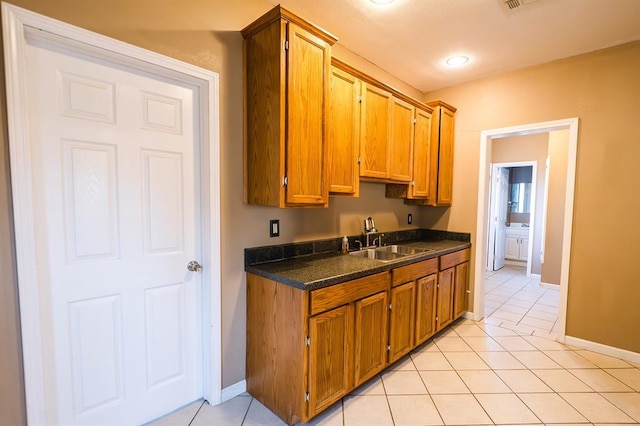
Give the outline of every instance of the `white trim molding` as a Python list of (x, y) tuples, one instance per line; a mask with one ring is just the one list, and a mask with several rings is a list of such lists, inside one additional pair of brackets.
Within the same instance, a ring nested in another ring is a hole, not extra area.
[(247, 384), (245, 379), (234, 384), (229, 386), (222, 389), (222, 397), (221, 402), (225, 402), (229, 400), (246, 392)]
[(575, 185), (579, 118), (569, 118), (560, 120), (535, 123), (481, 131), (479, 163), (475, 261), (474, 280), (474, 318), (477, 322), (482, 319), (484, 310), (484, 276), (486, 264), (489, 225), (488, 220), (491, 154), (492, 140), (498, 138), (548, 132), (569, 129), (569, 142), (568, 151), (563, 240), (560, 287), (560, 301), (558, 323), (558, 341), (564, 342), (566, 330), (566, 319), (569, 277), (569, 263), (570, 259)]
[(584, 349), (601, 354), (610, 356), (632, 362), (636, 364), (640, 364), (640, 353), (630, 351), (586, 340), (571, 336), (565, 336), (564, 344)]
[(203, 247), (204, 280), (203, 323), (203, 397), (214, 405), (222, 401), (221, 323), (220, 190), (219, 91), (219, 76), (214, 72), (64, 23), (3, 2), (1, 7), (5, 62), (8, 127), (19, 293), (27, 417), (29, 424), (47, 424), (44, 399), (42, 335), (40, 325), (40, 302), (38, 294), (38, 274), (34, 262), (36, 250), (35, 246), (31, 172), (32, 168), (29, 138), (25, 50), (27, 46), (27, 35), (37, 34), (67, 48), (101, 57), (109, 61), (177, 80), (194, 86), (198, 93), (199, 133), (203, 175), (200, 184), (204, 195), (202, 217), (207, 219), (202, 222), (205, 237)]

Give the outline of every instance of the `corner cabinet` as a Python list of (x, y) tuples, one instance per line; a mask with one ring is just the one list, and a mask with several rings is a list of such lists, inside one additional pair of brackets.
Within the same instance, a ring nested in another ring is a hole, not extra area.
[(281, 7), (277, 6), (243, 30), (245, 131), (244, 138), (244, 186), (246, 203), (259, 205), (283, 207), (308, 206), (326, 206), (328, 202), (328, 128), (331, 45), (337, 40), (333, 36), (297, 17)]

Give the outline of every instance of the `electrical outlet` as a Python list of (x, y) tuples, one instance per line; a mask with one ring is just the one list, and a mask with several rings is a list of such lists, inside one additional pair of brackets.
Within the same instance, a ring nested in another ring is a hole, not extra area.
[(412, 224), (412, 215), (410, 212), (407, 217), (407, 222), (408, 224)]
[(279, 220), (275, 219), (277, 220), (270, 220), (270, 229), (269, 234), (270, 232), (270, 237), (279, 237), (280, 231), (279, 224)]

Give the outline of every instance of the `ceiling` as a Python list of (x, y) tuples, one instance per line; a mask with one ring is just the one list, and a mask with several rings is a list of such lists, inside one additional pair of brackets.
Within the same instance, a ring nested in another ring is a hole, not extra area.
[[(503, 5), (503, 0), (396, 0), (388, 5), (376, 5), (367, 0), (265, 0), (274, 5), (280, 4), (285, 8), (331, 33), (339, 39), (338, 43), (399, 78), (422, 92), (426, 92), (489, 76), (584, 53), (640, 39), (640, 0), (519, 0), (523, 5), (512, 10)], [(463, 54), (471, 57), (466, 66), (455, 68), (444, 66), (444, 59), (454, 54)]]

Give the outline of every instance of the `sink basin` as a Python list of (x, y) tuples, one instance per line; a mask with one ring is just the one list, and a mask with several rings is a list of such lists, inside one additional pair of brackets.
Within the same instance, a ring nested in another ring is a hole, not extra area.
[(410, 255), (424, 253), (434, 250), (414, 247), (411, 246), (395, 245), (386, 246), (380, 247), (375, 250), (383, 252), (395, 253), (405, 255)]
[(378, 249), (366, 249), (358, 251), (349, 253), (351, 255), (359, 257), (367, 258), (384, 262), (386, 262), (400, 258), (404, 257), (404, 254), (395, 253), (387, 251), (382, 251)]
[(429, 252), (434, 250), (400, 245), (390, 245), (376, 248), (366, 249), (350, 253), (350, 255), (386, 262), (407, 256)]

